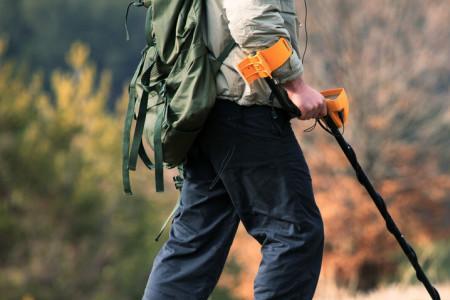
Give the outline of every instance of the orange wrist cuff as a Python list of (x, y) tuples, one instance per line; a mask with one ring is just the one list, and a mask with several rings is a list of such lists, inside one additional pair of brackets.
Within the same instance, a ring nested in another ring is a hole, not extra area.
[(242, 75), (245, 81), (250, 84), (257, 79), (269, 77), (272, 77), (272, 72), (279, 68), (289, 59), (293, 52), (292, 48), (289, 42), (285, 38), (280, 38), (279, 41), (269, 48), (259, 51), (254, 55), (248, 57), (238, 64), (238, 69)]

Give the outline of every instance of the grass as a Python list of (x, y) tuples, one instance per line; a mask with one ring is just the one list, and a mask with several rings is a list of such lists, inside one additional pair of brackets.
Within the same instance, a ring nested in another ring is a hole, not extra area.
[[(313, 300), (422, 300), (431, 299), (424, 287), (421, 285), (408, 286), (396, 285), (384, 287), (369, 293), (361, 293), (353, 294), (345, 290), (339, 289), (332, 285), (321, 285), (318, 290)], [(450, 299), (450, 282), (445, 284), (440, 284), (436, 286), (439, 291), (442, 300)]]

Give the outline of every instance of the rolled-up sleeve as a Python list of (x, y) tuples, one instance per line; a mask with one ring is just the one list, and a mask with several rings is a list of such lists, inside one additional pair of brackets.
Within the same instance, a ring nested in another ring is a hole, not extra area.
[[(268, 48), (275, 44), (280, 38), (284, 38), (291, 42), (291, 37), (285, 25), (285, 21), (282, 15), (280, 2), (281, 0), (224, 0), (224, 6), (229, 25), (229, 29), (232, 36), (235, 41), (247, 55), (260, 50)], [(273, 76), (282, 83), (292, 80), (300, 76), (303, 72), (303, 66), (296, 51), (294, 51), (289, 60), (273, 73)], [(295, 11), (289, 13), (295, 13)]]

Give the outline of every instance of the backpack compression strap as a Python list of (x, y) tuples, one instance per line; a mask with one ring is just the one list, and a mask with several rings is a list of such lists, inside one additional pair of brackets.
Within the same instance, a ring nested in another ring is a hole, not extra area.
[[(150, 53), (148, 51), (144, 51), (144, 53), (136, 71), (130, 83), (129, 90), (129, 101), (125, 121), (123, 137), (123, 159), (122, 163), (123, 183), (125, 193), (132, 194), (129, 171), (132, 170), (136, 170), (137, 160), (137, 156), (139, 155), (144, 163), (149, 169), (153, 169), (154, 165), (148, 157), (142, 143), (142, 135), (145, 123), (146, 112), (149, 93), (147, 86), (149, 82), (150, 73), (154, 63), (156, 52)], [(143, 89), (137, 120), (132, 143), (130, 148), (130, 134), (136, 101), (137, 97), (138, 97), (136, 89), (138, 78), (142, 73), (142, 84), (139, 84)], [(149, 66), (143, 71), (147, 59), (151, 60)], [(148, 57), (149, 55), (153, 55), (153, 57)]]

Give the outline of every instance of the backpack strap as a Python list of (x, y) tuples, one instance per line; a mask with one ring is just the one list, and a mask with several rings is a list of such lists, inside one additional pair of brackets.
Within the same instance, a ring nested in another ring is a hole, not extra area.
[[(237, 44), (232, 40), (227, 44), (223, 50), (216, 59), (215, 57), (214, 59), (213, 68), (214, 74), (217, 74), (219, 71), (225, 60), (226, 59)], [(210, 53), (212, 53), (211, 50)]]
[[(137, 158), (139, 155), (148, 169), (153, 169), (154, 165), (148, 157), (142, 144), (142, 136), (144, 128), (149, 94), (148, 86), (150, 79), (150, 74), (155, 62), (155, 57), (148, 57), (148, 55), (155, 55), (157, 53), (151, 54), (147, 51), (145, 51), (136, 71), (130, 83), (129, 90), (129, 102), (125, 122), (123, 140), (123, 162), (122, 167), (124, 191), (128, 194), (132, 194), (129, 172), (131, 170), (136, 170)], [(135, 106), (137, 97), (138, 97), (136, 89), (138, 78), (142, 74), (141, 84), (138, 84), (142, 87), (143, 91), (139, 107), (138, 115), (132, 143), (130, 148), (130, 135)], [(149, 62), (148, 66), (145, 66), (147, 61)], [(144, 65), (146, 69), (144, 70)]]
[(154, 164), (152, 162), (148, 156), (146, 152), (141, 139), (141, 144), (140, 142), (139, 150), (138, 152), (139, 156), (147, 168), (151, 170), (155, 168)]
[(164, 171), (163, 158), (162, 135), (162, 131), (164, 116), (167, 110), (167, 101), (164, 92), (160, 95), (164, 98), (164, 106), (160, 108), (160, 110), (158, 113), (155, 125), (154, 134), (154, 147), (155, 169), (155, 180), (156, 192), (164, 192)]
[(142, 140), (142, 136), (144, 128), (145, 123), (147, 106), (148, 102), (148, 92), (144, 90), (140, 103), (139, 108), (138, 117), (137, 117), (133, 140), (130, 152), (129, 169), (135, 171), (137, 163), (138, 155), (141, 149)]
[(128, 105), (124, 124), (124, 128), (122, 144), (122, 170), (123, 186), (125, 193), (132, 195), (129, 171), (130, 153), (130, 135), (134, 113), (134, 109), (137, 97), (136, 88), (137, 77), (141, 74), (145, 59), (145, 55), (143, 55), (129, 85), (129, 101)]
[(217, 62), (220, 63), (220, 66), (224, 63), (225, 59), (226, 59), (237, 44), (233, 39), (224, 49), (216, 59)]

